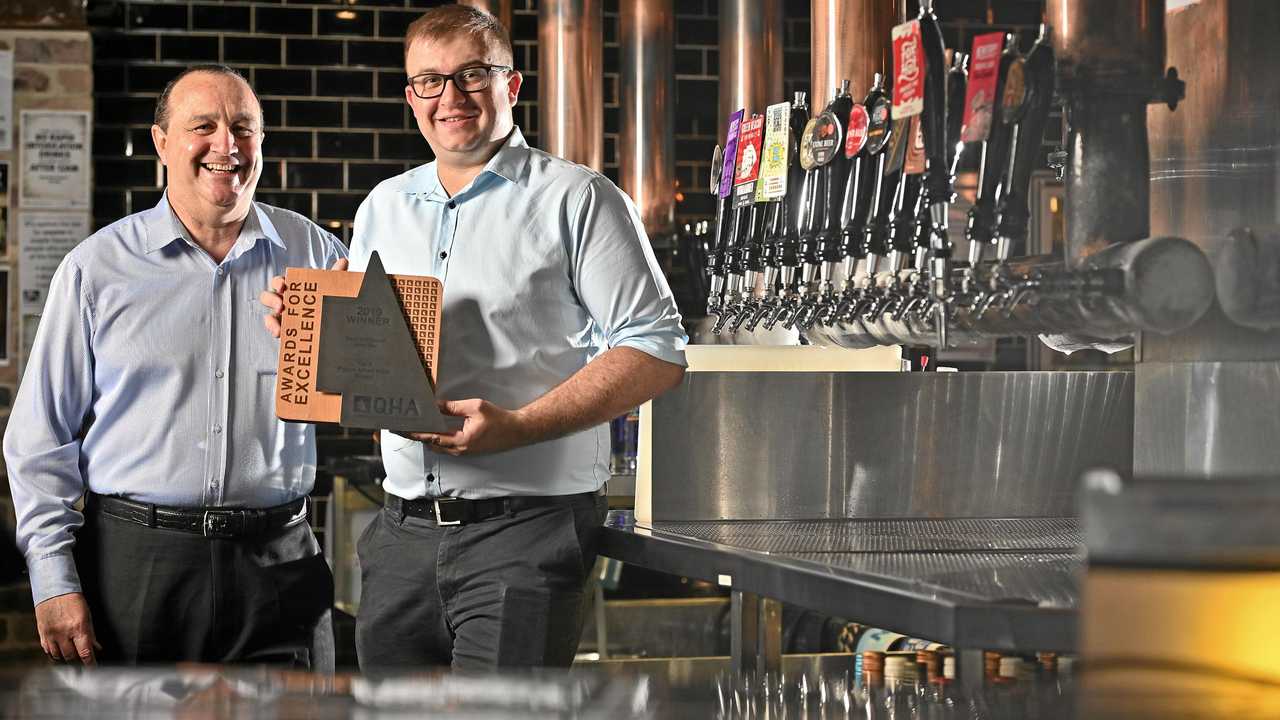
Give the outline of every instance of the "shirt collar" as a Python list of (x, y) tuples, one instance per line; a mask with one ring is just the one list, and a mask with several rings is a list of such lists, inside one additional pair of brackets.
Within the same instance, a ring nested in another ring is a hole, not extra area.
[[(503, 144), (488, 162), (476, 179), (486, 174), (493, 175), (513, 183), (521, 183), (525, 176), (528, 164), (529, 147), (520, 129), (516, 125)], [(408, 194), (420, 194), (430, 198), (437, 196), (442, 200), (448, 198), (439, 182), (438, 169), (438, 161), (433, 161), (410, 172), (401, 191)]]
[[(147, 231), (146, 252), (150, 253), (167, 246), (176, 241), (182, 240), (194, 246), (194, 241), (176, 215), (168, 201), (166, 189), (157, 205), (144, 216), (143, 220)], [(256, 203), (251, 203), (251, 210), (246, 217), (235, 246), (250, 245), (260, 239), (265, 239), (284, 249), (285, 244), (274, 225)]]

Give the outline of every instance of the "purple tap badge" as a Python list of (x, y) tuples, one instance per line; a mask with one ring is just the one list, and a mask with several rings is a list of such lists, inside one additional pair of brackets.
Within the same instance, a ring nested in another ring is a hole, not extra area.
[(724, 154), (724, 163), (722, 171), (719, 192), (720, 198), (728, 198), (732, 190), (735, 172), (737, 144), (739, 128), (745, 111), (740, 109), (730, 116)]

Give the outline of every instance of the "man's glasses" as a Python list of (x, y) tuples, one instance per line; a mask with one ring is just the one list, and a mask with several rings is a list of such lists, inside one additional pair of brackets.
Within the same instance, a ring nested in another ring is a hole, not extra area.
[(429, 99), (441, 96), (448, 81), (452, 80), (459, 91), (466, 93), (474, 93), (488, 88), (491, 83), (491, 73), (496, 72), (508, 72), (512, 70), (511, 66), (489, 65), (481, 65), (462, 69), (450, 75), (434, 73), (423, 73), (408, 78), (408, 84), (419, 98)]

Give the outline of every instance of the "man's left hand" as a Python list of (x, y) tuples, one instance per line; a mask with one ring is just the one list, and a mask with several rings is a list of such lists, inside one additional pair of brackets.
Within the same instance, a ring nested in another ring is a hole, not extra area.
[(469, 399), (457, 401), (444, 401), (439, 404), (443, 414), (463, 418), (463, 426), (461, 430), (451, 433), (406, 433), (405, 436), (424, 443), (429, 450), (456, 456), (498, 452), (529, 444), (531, 438), (518, 413), (500, 407), (483, 399)]

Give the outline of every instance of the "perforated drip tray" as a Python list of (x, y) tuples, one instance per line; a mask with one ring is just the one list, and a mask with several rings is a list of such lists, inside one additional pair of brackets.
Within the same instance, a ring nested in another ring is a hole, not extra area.
[(619, 524), (606, 529), (601, 550), (604, 555), (659, 570), (710, 580), (800, 605), (941, 641), (976, 647), (1074, 650), (1079, 586), (1085, 563), (1081, 526), (1073, 517), (992, 519), (761, 520), (658, 522), (644, 528)]
[(1078, 521), (1072, 518), (1016, 518), (1009, 519), (800, 520), (685, 522), (660, 522), (652, 524), (655, 530), (765, 553), (860, 553), (1038, 551), (1074, 552), (1084, 544)]

